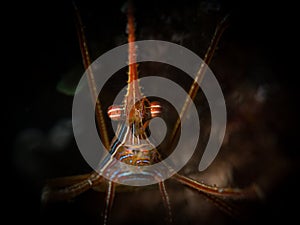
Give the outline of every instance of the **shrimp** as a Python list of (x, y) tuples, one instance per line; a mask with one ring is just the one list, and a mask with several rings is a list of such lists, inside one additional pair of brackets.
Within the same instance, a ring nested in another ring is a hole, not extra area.
[[(162, 104), (158, 101), (152, 101), (143, 95), (139, 82), (139, 76), (138, 65), (136, 61), (135, 32), (134, 11), (131, 3), (129, 2), (127, 11), (128, 49), (128, 82), (127, 92), (124, 97), (122, 105), (112, 105), (107, 109), (107, 113), (110, 119), (119, 123), (117, 131), (114, 137), (110, 142), (101, 103), (98, 97), (93, 72), (91, 68), (91, 61), (82, 21), (77, 7), (75, 5), (75, 11), (77, 22), (77, 29), (79, 42), (84, 66), (87, 72), (88, 79), (91, 97), (96, 103), (96, 120), (102, 142), (104, 146), (108, 149), (111, 156), (121, 162), (137, 167), (142, 168), (162, 161), (162, 156), (149, 137), (149, 123), (153, 118), (158, 117), (165, 112)], [(148, 179), (159, 180), (158, 187), (165, 210), (168, 223), (173, 223), (173, 217), (170, 199), (165, 182), (160, 180), (161, 174), (158, 172), (149, 171), (142, 169), (142, 173), (136, 174), (133, 170), (123, 171), (115, 167), (113, 159), (104, 159), (101, 163), (99, 172), (94, 171), (90, 173), (82, 175), (60, 178), (48, 181), (45, 186), (42, 193), (42, 201), (46, 203), (54, 201), (63, 201), (73, 199), (83, 193), (90, 189), (100, 189), (104, 183), (107, 183), (106, 187), (105, 208), (103, 214), (103, 225), (109, 224), (109, 219), (117, 189), (127, 189), (124, 186), (103, 177), (103, 174), (113, 177), (118, 181), (134, 179)], [(170, 179), (174, 180), (187, 187), (200, 193), (212, 202), (221, 210), (235, 218), (237, 215), (236, 210), (230, 203), (224, 200), (247, 199), (254, 199), (259, 198), (259, 190), (256, 185), (252, 185), (244, 189), (212, 186), (177, 173), (175, 173)], [(197, 73), (195, 80), (190, 88), (189, 95), (174, 126), (172, 134), (168, 143), (169, 147), (173, 145), (179, 132), (180, 124), (188, 111), (190, 103), (195, 97), (199, 88), (197, 82), (202, 79), (205, 73), (205, 66), (201, 65)], [(227, 26), (227, 16), (219, 24), (216, 29), (210, 44), (204, 58), (204, 63), (209, 64), (213, 56), (221, 37)]]

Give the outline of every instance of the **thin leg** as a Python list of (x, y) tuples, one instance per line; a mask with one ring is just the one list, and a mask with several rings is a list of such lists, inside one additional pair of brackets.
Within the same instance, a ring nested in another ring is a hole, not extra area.
[(218, 197), (203, 193), (202, 194), (210, 201), (219, 209), (230, 216), (235, 219), (239, 219), (240, 218), (240, 214), (236, 207), (235, 207), (231, 204), (227, 202), (226, 202), (222, 199), (218, 198)]
[(172, 214), (171, 207), (167, 191), (166, 190), (164, 182), (160, 182), (159, 185), (160, 192), (163, 200), (164, 205), (167, 210), (168, 216), (168, 220), (171, 225), (172, 223)]
[(106, 204), (104, 214), (104, 220), (103, 225), (107, 225), (108, 217), (112, 207), (115, 193), (115, 183), (111, 181), (109, 181), (108, 184), (108, 188), (106, 198), (106, 202), (105, 202)]
[(251, 186), (245, 189), (231, 188), (227, 188), (212, 186), (206, 184), (200, 183), (199, 182), (187, 177), (186, 177), (182, 175), (176, 174), (171, 177), (173, 178), (179, 182), (190, 187), (206, 194), (220, 197), (224, 197), (234, 199), (247, 199), (258, 198), (257, 186)]
[(43, 190), (41, 199), (43, 203), (47, 203), (49, 202), (69, 200), (77, 196), (91, 188), (92, 188), (97, 185), (102, 181), (102, 178), (98, 173), (94, 172), (93, 173), (85, 175), (74, 176), (63, 178), (55, 179), (52, 181), (50, 180), (46, 185)]
[(70, 186), (74, 184), (78, 183), (89, 178), (94, 172), (92, 173), (90, 173), (78, 175), (70, 176), (55, 178), (50, 179), (45, 182), (45, 185), (54, 188), (58, 188)]
[(224, 188), (206, 185), (207, 184), (200, 183), (190, 178), (177, 174), (175, 174), (172, 178), (185, 185), (191, 188), (200, 192), (201, 193), (222, 211), (226, 213), (232, 217), (232, 218), (239, 219), (240, 215), (236, 207), (229, 203), (224, 200), (226, 199), (255, 199), (259, 198), (259, 192), (258, 187), (254, 186), (250, 186), (249, 188), (244, 189), (240, 189)]

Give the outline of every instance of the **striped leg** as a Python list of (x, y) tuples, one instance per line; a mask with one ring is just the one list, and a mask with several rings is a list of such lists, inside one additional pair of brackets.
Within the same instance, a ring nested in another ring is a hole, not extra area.
[(172, 214), (171, 207), (167, 191), (166, 190), (164, 182), (160, 182), (159, 184), (159, 188), (162, 198), (164, 205), (167, 210), (168, 216), (168, 220), (171, 225), (172, 223)]
[(59, 201), (69, 200), (77, 196), (91, 188), (92, 188), (100, 184), (102, 180), (102, 178), (98, 173), (94, 172), (91, 172), (93, 173), (82, 175), (74, 176), (59, 178), (51, 180), (49, 180), (43, 189), (42, 193), (41, 200), (44, 203)]
[(215, 205), (221, 210), (236, 219), (240, 217), (237, 209), (231, 204), (224, 199), (231, 200), (245, 199), (249, 200), (254, 199), (259, 199), (261, 196), (260, 188), (254, 185), (244, 189), (216, 187), (201, 183), (190, 178), (177, 174), (175, 174), (172, 178), (181, 183), (193, 189), (198, 191), (204, 195), (208, 199), (212, 201), (214, 205)]
[(109, 181), (108, 184), (108, 188), (106, 196), (106, 200), (105, 203), (106, 203), (105, 207), (104, 216), (104, 220), (103, 225), (107, 225), (107, 223), (109, 215), (110, 212), (112, 207), (115, 193), (115, 183), (111, 181)]

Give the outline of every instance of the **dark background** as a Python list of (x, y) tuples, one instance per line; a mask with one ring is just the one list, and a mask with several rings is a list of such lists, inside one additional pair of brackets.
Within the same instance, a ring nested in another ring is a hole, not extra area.
[[(70, 118), (72, 98), (57, 92), (56, 87), (62, 76), (81, 61), (74, 20), (74, 15), (71, 1), (55, 2), (51, 1), (34, 3), (24, 2), (10, 5), (1, 9), (9, 13), (4, 18), (3, 36), (8, 37), (8, 41), (3, 42), (4, 49), (8, 48), (8, 53), (4, 56), (8, 62), (5, 66), (3, 89), (6, 88), (4, 98), (4, 124), (8, 124), (4, 136), (5, 146), (2, 150), (5, 168), (1, 186), (4, 187), (3, 195), (7, 200), (7, 209), (12, 213), (11, 220), (19, 220), (21, 214), (23, 223), (32, 222), (44, 223), (40, 215), (40, 195), (41, 181), (45, 178), (87, 172), (88, 168), (80, 159), (79, 153), (74, 155), (74, 163), (67, 165), (60, 161), (65, 153), (41, 153), (37, 156), (33, 156), (28, 153), (19, 153), (22, 145), (27, 148), (28, 142), (18, 142), (19, 135), (30, 128), (36, 128), (45, 133), (61, 118)], [(182, 44), (203, 57), (211, 33), (214, 29), (218, 19), (227, 12), (231, 12), (230, 26), (222, 38), (219, 56), (212, 65), (216, 65), (217, 71), (222, 69), (222, 54), (231, 56), (223, 51), (231, 52), (230, 43), (235, 43), (242, 56), (247, 55), (247, 50), (256, 49), (249, 58), (236, 56), (224, 60), (230, 64), (224, 69), (228, 70), (220, 80), (230, 80), (230, 69), (242, 59), (251, 60), (245, 70), (261, 66), (269, 71), (265, 76), (250, 77), (258, 82), (274, 84), (279, 97), (277, 106), (268, 110), (264, 115), (272, 117), (279, 125), (273, 125), (281, 154), (287, 158), (289, 168), (280, 180), (268, 195), (265, 205), (253, 221), (273, 222), (280, 220), (287, 222), (296, 217), (296, 209), (290, 204), (298, 202), (297, 180), (299, 158), (297, 140), (298, 121), (296, 109), (298, 101), (296, 73), (293, 69), (295, 62), (297, 41), (295, 37), (296, 23), (295, 5), (284, 2), (266, 4), (258, 1), (241, 1), (237, 3), (230, 1), (205, 1), (221, 7), (219, 11), (212, 7), (210, 24), (204, 26), (207, 37), (199, 38), (199, 44), (206, 43), (205, 47), (197, 46), (198, 40), (187, 41)], [(91, 51), (92, 59), (125, 41), (126, 16), (119, 11), (124, 1), (94, 2), (83, 2), (76, 1), (86, 25), (87, 37), (94, 46)], [(148, 1), (144, 3), (136, 3), (137, 30), (141, 35), (140, 39), (149, 37), (152, 31), (154, 37), (169, 40), (171, 29), (191, 32), (195, 7), (201, 5), (201, 1), (197, 2), (176, 2)], [(160, 27), (162, 16), (169, 12), (176, 12), (173, 17), (183, 18), (167, 32)], [(228, 82), (224, 89), (229, 90), (240, 84)], [(191, 37), (201, 37), (200, 28)], [(80, 168), (76, 169), (76, 163), (80, 163)], [(277, 99), (273, 99), (273, 107)], [(38, 161), (47, 157), (46, 161)], [(237, 80), (242, 79), (237, 75)], [(242, 76), (248, 76), (244, 72)]]

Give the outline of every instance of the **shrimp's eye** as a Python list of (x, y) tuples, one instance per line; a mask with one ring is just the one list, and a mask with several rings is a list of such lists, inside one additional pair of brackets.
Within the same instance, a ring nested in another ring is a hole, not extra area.
[(153, 101), (155, 102), (151, 102), (150, 107), (151, 112), (151, 116), (152, 118), (160, 116), (160, 115), (162, 111), (162, 107), (159, 102)]
[(113, 105), (109, 107), (107, 111), (108, 115), (111, 120), (118, 121), (122, 119), (124, 114), (124, 107), (122, 106), (117, 105)]

